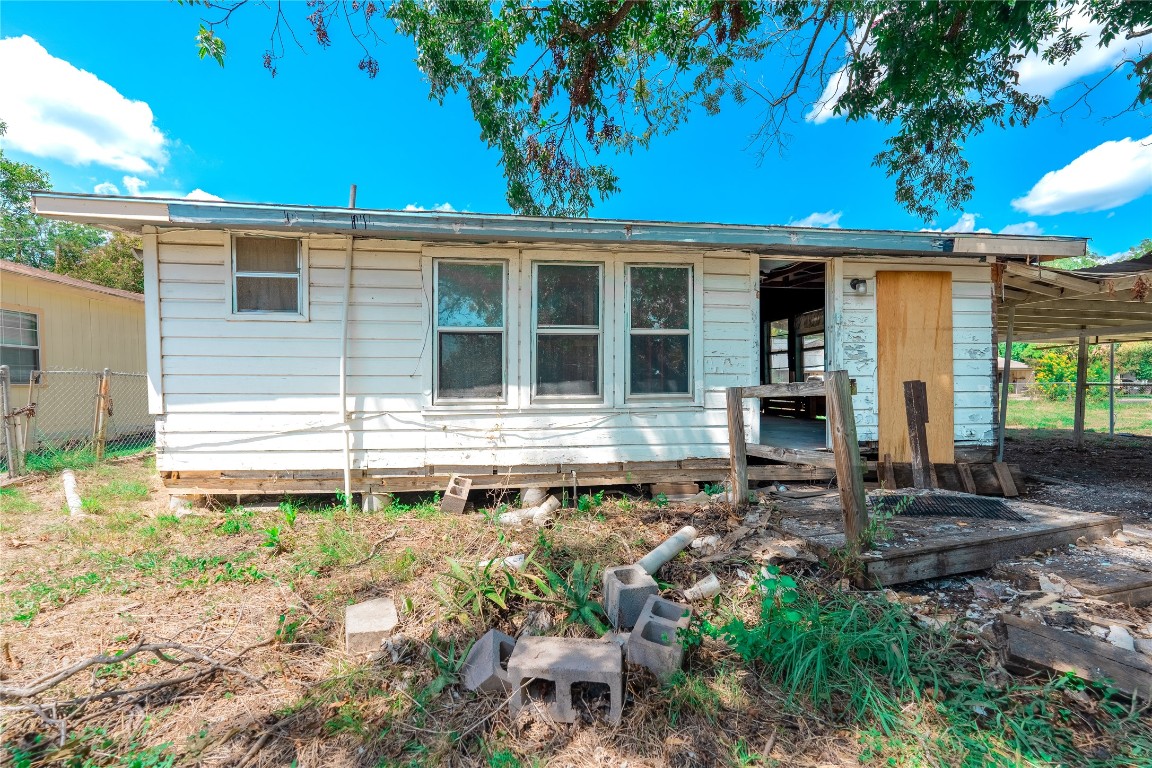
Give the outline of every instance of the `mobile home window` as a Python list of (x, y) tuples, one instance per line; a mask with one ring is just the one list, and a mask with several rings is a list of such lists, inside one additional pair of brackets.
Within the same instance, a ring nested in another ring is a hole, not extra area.
[(628, 394), (642, 396), (691, 394), (691, 267), (629, 266), (628, 272), (629, 353)]
[(301, 266), (300, 241), (296, 239), (238, 236), (233, 239), (233, 313), (276, 313), (299, 314), (301, 302)]
[(8, 365), (10, 369), (10, 381), (14, 384), (29, 384), (32, 371), (40, 370), (40, 344), (38, 318), (37, 314), (8, 310), (0, 310), (0, 365)]
[(602, 271), (600, 265), (578, 264), (536, 264), (535, 269), (535, 395), (540, 398), (557, 397), (599, 397), (601, 393), (601, 317)]
[(440, 400), (503, 400), (505, 385), (505, 296), (506, 265), (502, 262), (460, 262), (437, 260), (435, 266), (437, 363), (436, 368), (436, 397)]

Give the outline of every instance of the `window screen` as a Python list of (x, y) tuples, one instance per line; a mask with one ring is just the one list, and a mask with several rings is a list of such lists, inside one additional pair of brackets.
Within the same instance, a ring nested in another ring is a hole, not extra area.
[(34, 314), (9, 310), (0, 310), (0, 365), (8, 365), (10, 369), (10, 381), (14, 384), (28, 384), (33, 371), (41, 369), (38, 315)]
[(436, 311), (437, 347), (436, 392), (437, 399), (470, 399), (499, 400), (504, 398), (505, 288), (505, 265), (501, 263), (463, 263), (447, 261), (436, 261)]
[(595, 397), (601, 395), (601, 267), (597, 265), (575, 264), (537, 264), (536, 269), (536, 285), (535, 394), (540, 397), (580, 396)]
[(691, 273), (688, 267), (633, 266), (628, 268), (629, 340), (629, 393), (633, 395), (690, 394), (691, 390)]
[(255, 312), (300, 313), (300, 242), (294, 239), (241, 236), (234, 238), (234, 260), (233, 311), (237, 313)]

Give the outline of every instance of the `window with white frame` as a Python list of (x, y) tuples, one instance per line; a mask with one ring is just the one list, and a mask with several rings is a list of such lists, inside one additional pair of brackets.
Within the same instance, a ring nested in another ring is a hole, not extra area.
[(301, 244), (298, 239), (269, 237), (235, 236), (233, 242), (232, 312), (236, 314), (255, 313), (267, 313), (300, 315), (302, 300), (302, 267)]
[(10, 381), (14, 384), (29, 384), (32, 372), (41, 368), (40, 349), (39, 319), (37, 314), (10, 310), (0, 310), (0, 365), (8, 365), (10, 369)]
[(558, 264), (536, 263), (535, 268), (534, 315), (535, 367), (534, 394), (535, 398), (600, 398), (602, 391), (602, 266), (595, 264), (566, 263)]
[(628, 336), (628, 396), (663, 396), (692, 394), (691, 313), (692, 279), (691, 266), (646, 266), (632, 265), (627, 268)]
[(435, 391), (437, 400), (476, 400), (501, 401), (505, 398), (506, 274), (505, 262), (467, 262), (435, 260), (435, 300), (436, 352)]

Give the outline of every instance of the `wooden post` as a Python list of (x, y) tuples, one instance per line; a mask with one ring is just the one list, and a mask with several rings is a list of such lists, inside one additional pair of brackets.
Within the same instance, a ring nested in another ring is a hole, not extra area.
[(7, 460), (7, 475), (12, 478), (19, 476), (22, 463), (16, 440), (14, 418), (10, 415), (12, 411), (10, 385), (10, 367), (6, 365), (0, 365), (0, 417), (3, 423), (3, 435)]
[(748, 472), (745, 433), (743, 413), (743, 389), (739, 387), (729, 387), (726, 392), (727, 413), (731, 467), (730, 479), (734, 504), (740, 506), (746, 503), (748, 492)]
[(925, 382), (918, 380), (904, 382), (905, 400), (912, 463), (913, 483), (916, 488), (930, 489), (936, 487), (929, 451), (925, 424), (929, 421), (926, 386)]
[(110, 382), (111, 374), (110, 369), (106, 368), (102, 372), (99, 383), (93, 435), (93, 442), (96, 459), (98, 461), (102, 460), (105, 451), (108, 408), (110, 392)]
[(1010, 367), (1014, 328), (1015, 304), (1009, 306), (1008, 322), (1005, 341), (1005, 350), (1003, 358), (1003, 367), (998, 418), (998, 443), (996, 460), (1002, 462), (1004, 457), (1004, 448), (1009, 389), (1011, 376)]
[(868, 518), (863, 475), (864, 467), (861, 459), (851, 395), (851, 385), (847, 371), (830, 371), (826, 380), (828, 419), (831, 425), (832, 445), (836, 466), (839, 495), (844, 517), (845, 543), (851, 553), (858, 553), (860, 537), (867, 526)]
[(1109, 355), (1109, 378), (1108, 383), (1109, 405), (1109, 435), (1114, 437), (1115, 431), (1115, 353), (1116, 343), (1111, 341)]
[(1085, 414), (1087, 383), (1087, 364), (1088, 360), (1087, 341), (1085, 335), (1080, 335), (1078, 343), (1075, 389), (1073, 443), (1075, 447), (1082, 448), (1084, 440)]

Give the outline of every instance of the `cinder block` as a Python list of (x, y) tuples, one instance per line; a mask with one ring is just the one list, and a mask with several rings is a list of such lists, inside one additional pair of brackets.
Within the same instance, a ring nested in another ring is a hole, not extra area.
[(472, 479), (458, 475), (452, 475), (441, 502), (441, 512), (458, 514), (463, 512), (465, 507), (472, 483)]
[(659, 594), (659, 588), (655, 580), (639, 566), (635, 565), (608, 567), (603, 573), (603, 591), (605, 611), (612, 626), (616, 629), (629, 629), (634, 626), (649, 596)]
[(379, 651), (384, 640), (391, 635), (398, 623), (398, 614), (392, 598), (384, 597), (353, 605), (347, 606), (345, 622), (346, 648), (349, 653), (371, 653)]
[(511, 686), (508, 681), (507, 664), (516, 645), (516, 639), (497, 630), (490, 630), (475, 643), (469, 653), (462, 668), (463, 683), (468, 690), (488, 692), (507, 692)]
[(628, 662), (646, 667), (662, 682), (666, 682), (681, 668), (684, 652), (683, 644), (678, 635), (678, 630), (689, 626), (692, 611), (691, 607), (651, 595), (647, 601), (625, 646), (625, 651)]
[(536, 709), (557, 722), (574, 723), (578, 716), (577, 701), (594, 699), (606, 694), (609, 700), (608, 721), (615, 724), (621, 720), (623, 701), (623, 666), (620, 648), (613, 643), (606, 643), (599, 640), (534, 636), (519, 639), (508, 663), (508, 679), (515, 688), (510, 703), (511, 716), (515, 717), (525, 709)]

